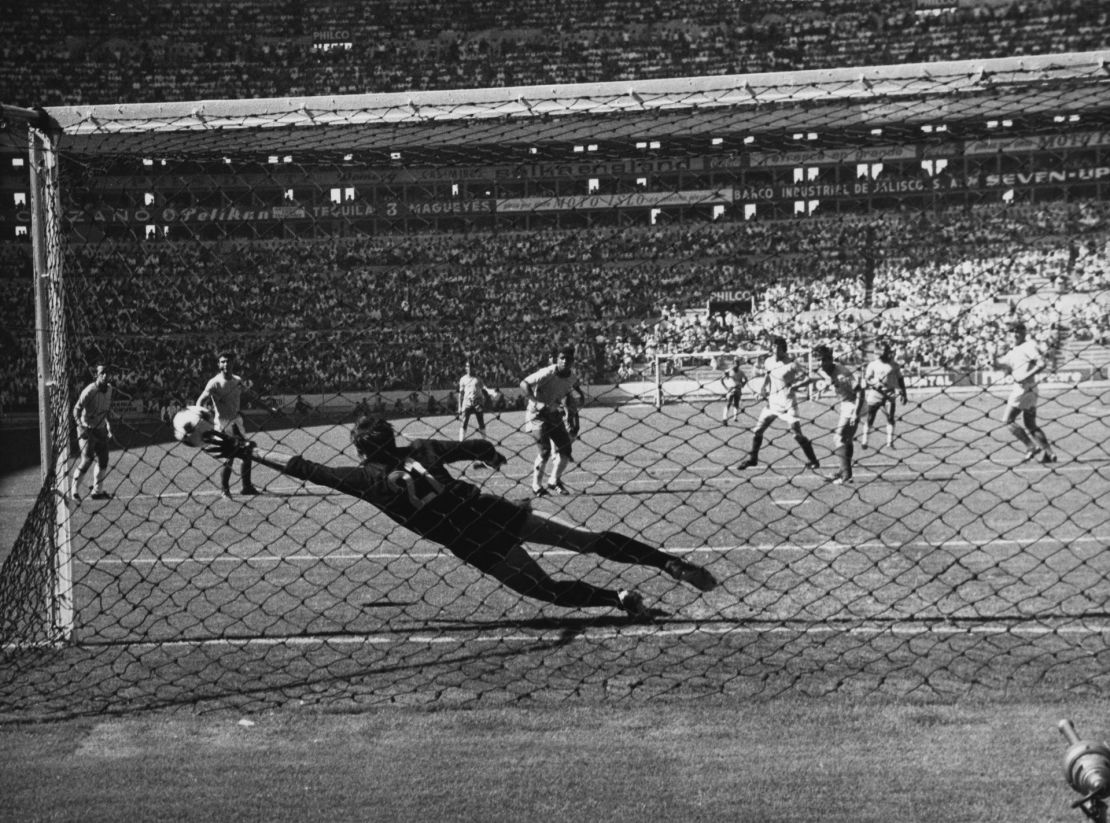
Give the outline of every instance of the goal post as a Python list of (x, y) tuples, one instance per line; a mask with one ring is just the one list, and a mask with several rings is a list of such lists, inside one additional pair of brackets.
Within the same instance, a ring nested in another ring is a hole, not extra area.
[[(653, 364), (654, 386), (654, 405), (658, 410), (670, 402), (697, 402), (724, 398), (723, 371), (737, 363), (748, 380), (744, 390), (749, 395), (757, 389), (764, 375), (764, 362), (770, 351), (763, 349), (734, 351), (707, 351), (687, 353), (667, 352), (655, 352)], [(804, 368), (808, 375), (817, 367), (812, 348), (789, 348), (788, 354)], [(804, 388), (807, 397), (812, 396), (813, 387)]]
[(65, 293), (57, 139), (59, 135), (55, 130), (30, 127), (28, 131), (29, 144), (34, 293), (37, 350), (41, 464), (44, 485), (53, 487), (52, 502), (55, 508), (55, 527), (53, 531), (53, 588), (50, 639), (59, 642), (69, 641), (74, 626), (72, 557), (69, 510), (65, 504), (68, 494), (71, 386), (73, 377), (69, 372), (69, 346), (65, 320)]
[(725, 351), (706, 351), (689, 353), (667, 352), (655, 352), (653, 364), (654, 388), (654, 403), (657, 409), (671, 402), (692, 402), (720, 398), (724, 395), (722, 376), (725, 369), (738, 362), (750, 376), (751, 364), (767, 353), (758, 350), (729, 352)]
[(70, 447), (71, 372), (66, 313), (58, 149), (59, 129), (43, 111), (3, 106), (0, 115), (10, 123), (19, 123), (26, 129), (30, 217), (32, 300), (33, 307), (41, 487), (34, 506), (12, 552), (7, 556), (0, 573), (0, 646), (14, 650), (68, 643), (74, 627), (72, 549), (69, 512), (66, 502)]

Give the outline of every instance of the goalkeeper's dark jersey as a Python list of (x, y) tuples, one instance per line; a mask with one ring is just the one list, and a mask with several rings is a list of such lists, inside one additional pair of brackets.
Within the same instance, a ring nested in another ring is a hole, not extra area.
[[(483, 493), (473, 484), (452, 478), (445, 466), (451, 462), (492, 460), (497, 452), (487, 441), (414, 440), (409, 447), (397, 449), (403, 465), (390, 465), (368, 462), (356, 466), (330, 467), (298, 456), (291, 459), (284, 470), (284, 474), (338, 490), (369, 502), (395, 521), (421, 536), (445, 546), (465, 560), (473, 561), (475, 552), (500, 552), (518, 544), (520, 532), (528, 513), (526, 509), (497, 496)], [(402, 468), (412, 475), (418, 500), (414, 502), (406, 491), (398, 491), (388, 480), (389, 473)]]

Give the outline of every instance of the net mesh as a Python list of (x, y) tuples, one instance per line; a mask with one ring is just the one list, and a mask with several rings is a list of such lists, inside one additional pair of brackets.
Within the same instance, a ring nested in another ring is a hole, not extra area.
[[(125, 711), (156, 706), (412, 705), (704, 695), (867, 694), (931, 697), (1105, 688), (1107, 436), (1108, 120), (1104, 54), (1046, 58), (581, 87), (54, 110), (59, 213), (38, 266), (50, 272), (51, 436), (58, 463), (4, 567), (0, 708), (7, 717)], [(566, 609), (523, 596), (352, 496), (255, 465), (259, 496), (242, 496), (237, 462), (228, 499), (220, 495), (220, 461), (172, 440), (170, 418), (198, 396), (225, 351), (252, 391), (243, 416), (257, 447), (351, 466), (350, 425), (365, 410), (389, 417), (403, 442), (459, 438), (459, 379), (467, 358), (491, 389), (481, 434), (509, 459), (500, 473), (461, 462), (452, 471), (484, 490), (598, 533), (616, 531), (712, 571), (720, 586), (704, 594), (655, 568), (622, 564), (567, 547), (528, 546), (552, 577), (636, 592), (666, 615), (638, 623), (616, 608)], [(856, 439), (853, 484), (836, 484), (838, 412), (830, 396), (802, 396), (799, 423), (821, 466), (813, 470), (788, 425), (772, 423), (755, 467), (739, 470), (766, 402), (757, 393), (774, 334), (800, 353), (826, 342), (858, 376), (886, 342), (902, 365), (909, 402), (898, 401), (889, 438), (881, 409), (865, 444)], [(587, 399), (565, 482), (572, 494), (532, 498), (533, 443), (518, 383), (571, 343)], [(70, 412), (96, 361), (118, 368), (107, 500), (64, 500), (76, 463)], [(1017, 318), (1047, 354), (1037, 413), (1058, 462), (1034, 460), (1001, 420), (1013, 385), (999, 366)], [(724, 416), (725, 386), (654, 403), (656, 353), (738, 352), (747, 373), (738, 417)], [(31, 249), (14, 248), (22, 314), (31, 317)]]

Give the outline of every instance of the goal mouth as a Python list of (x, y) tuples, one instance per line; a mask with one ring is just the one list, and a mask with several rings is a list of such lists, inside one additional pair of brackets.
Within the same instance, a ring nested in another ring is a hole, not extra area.
[[(1030, 690), (1105, 685), (1101, 648), (1109, 525), (1096, 475), (1104, 456), (1107, 363), (1099, 327), (1079, 338), (1083, 303), (1094, 303), (1110, 224), (1110, 51), (792, 73), (407, 94), (49, 108), (0, 133), (0, 145), (24, 162), (28, 201), (10, 209), (13, 300), (18, 375), (36, 369), (43, 486), (0, 575), (0, 714), (116, 711), (171, 704), (265, 705), (641, 699), (696, 695), (1007, 693), (1010, 675)], [(508, 459), (501, 472), (471, 455), (449, 467), (455, 481), (404, 499), (430, 506), (429, 494), (479, 491), (584, 530), (620, 534), (671, 556), (654, 566), (588, 551), (599, 543), (529, 544), (526, 558), (563, 586), (531, 588), (411, 530), (376, 507), (377, 497), (298, 480), (261, 462), (224, 461), (172, 441), (174, 411), (197, 402), (224, 352), (249, 393), (238, 412), (257, 453), (296, 455), (336, 470), (359, 471), (350, 426), (363, 415), (388, 418), (401, 446), (484, 438)], [(787, 338), (799, 372), (814, 373), (813, 346), (826, 343), (858, 373), (880, 340), (895, 341), (912, 397), (871, 420), (868, 444), (850, 438), (851, 408), (807, 394), (755, 442), (770, 332)], [(1059, 335), (1040, 383), (1038, 421), (1061, 458), (1055, 463), (998, 427), (1013, 388), (993, 356), (1006, 354), (993, 331), (1009, 313), (1027, 320), (1037, 341)], [(582, 393), (579, 428), (546, 452), (526, 423), (525, 378), (548, 368), (552, 352), (572, 343)], [(117, 364), (108, 464), (79, 437), (73, 410), (96, 362)], [(479, 421), (458, 407), (465, 357), (495, 396)], [(706, 325), (716, 306), (727, 312), (708, 335), (659, 324), (689, 311)], [(737, 362), (746, 380), (733, 418), (725, 370)], [(720, 586), (703, 592), (684, 562), (708, 568)], [(852, 442), (852, 483), (835, 476)], [(589, 606), (567, 605), (567, 592), (586, 592)], [(88, 494), (99, 480), (113, 497)]]

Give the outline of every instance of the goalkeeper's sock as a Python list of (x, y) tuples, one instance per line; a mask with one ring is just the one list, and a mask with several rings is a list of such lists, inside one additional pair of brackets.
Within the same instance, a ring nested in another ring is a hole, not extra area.
[(568, 461), (565, 456), (560, 453), (556, 455), (553, 464), (550, 479), (550, 485), (556, 486), (561, 484), (561, 478)]
[(590, 547), (590, 551), (604, 558), (628, 564), (649, 566), (664, 569), (671, 558), (658, 549), (631, 537), (612, 531), (607, 531), (600, 534)]

